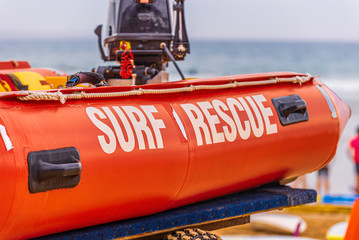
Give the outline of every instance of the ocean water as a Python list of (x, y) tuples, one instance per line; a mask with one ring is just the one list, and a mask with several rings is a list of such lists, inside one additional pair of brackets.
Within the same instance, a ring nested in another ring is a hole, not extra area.
[[(352, 110), (352, 115), (344, 131), (338, 147), (337, 155), (329, 165), (330, 169), (329, 176), (331, 188), (329, 192), (333, 194), (344, 193), (351, 193), (355, 182), (355, 176), (354, 165), (347, 152), (347, 145), (350, 138), (354, 135), (359, 124), (359, 43), (298, 42), (208, 42), (192, 41), (191, 46), (191, 54), (183, 61), (178, 63), (186, 77), (209, 77), (250, 73), (286, 71), (309, 73), (315, 76), (320, 76), (319, 79), (331, 88), (345, 101), (349, 104)], [(28, 60), (33, 67), (49, 67), (63, 70), (68, 73), (74, 73), (80, 71), (89, 71), (93, 68), (103, 63), (99, 55), (96, 39), (92, 41), (82, 41), (66, 42), (62, 41), (42, 42), (0, 42), (0, 60)], [(307, 176), (309, 188), (316, 188), (316, 173), (312, 173)], [(170, 80), (178, 80), (180, 77), (171, 63), (169, 67)]]

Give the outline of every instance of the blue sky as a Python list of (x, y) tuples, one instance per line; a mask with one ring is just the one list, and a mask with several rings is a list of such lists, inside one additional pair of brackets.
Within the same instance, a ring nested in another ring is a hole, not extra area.
[[(342, 41), (359, 42), (359, 0), (353, 0), (186, 0), (186, 21), (190, 39), (225, 40), (279, 40), (302, 41)], [(105, 22), (107, 11), (108, 0), (63, 0), (59, 1), (51, 0), (0, 0), (0, 35), (2, 40), (29, 39), (95, 39), (93, 31), (98, 24)]]

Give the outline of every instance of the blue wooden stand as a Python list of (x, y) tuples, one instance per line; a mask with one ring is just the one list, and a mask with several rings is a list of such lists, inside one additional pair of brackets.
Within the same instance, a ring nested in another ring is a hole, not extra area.
[(211, 200), (198, 203), (144, 217), (126, 220), (85, 228), (43, 237), (38, 239), (64, 240), (69, 239), (122, 239), (161, 239), (162, 236), (174, 231), (189, 228), (199, 228), (203, 230), (212, 230), (241, 224), (248, 223), (250, 214), (278, 209), (304, 204), (311, 203), (316, 201), (316, 193), (314, 190), (300, 189), (295, 189), (285, 186), (278, 186), (274, 187), (263, 187), (229, 195)]

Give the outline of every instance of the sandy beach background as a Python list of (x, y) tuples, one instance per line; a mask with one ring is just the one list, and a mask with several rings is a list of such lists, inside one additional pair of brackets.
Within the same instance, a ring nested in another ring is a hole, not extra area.
[[(323, 240), (326, 240), (326, 234), (329, 228), (335, 224), (340, 222), (347, 221), (350, 215), (348, 212), (306, 212), (296, 211), (285, 210), (281, 211), (276, 211), (276, 213), (287, 214), (293, 214), (302, 218), (307, 224), (307, 228), (299, 237), (305, 237)], [(253, 229), (250, 224), (248, 224), (222, 229), (213, 232), (221, 236), (230, 235), (250, 235), (259, 236), (278, 235), (278, 233), (267, 231), (257, 231)]]

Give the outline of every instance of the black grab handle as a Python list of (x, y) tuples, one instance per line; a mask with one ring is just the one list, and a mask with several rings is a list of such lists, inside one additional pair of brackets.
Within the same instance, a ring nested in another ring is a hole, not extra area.
[(290, 96), (285, 96), (272, 99), (272, 102), (277, 112), (279, 120), (283, 126), (301, 122), (310, 120), (309, 119), (309, 117), (307, 109), (307, 105), (305, 101), (298, 95), (288, 95)]
[(283, 117), (284, 115), (287, 119), (289, 115), (293, 113), (299, 113), (303, 115), (305, 114), (307, 107), (305, 102), (301, 99), (299, 100), (295, 100), (291, 102), (283, 103), (279, 103), (279, 109), (283, 115)]
[(64, 188), (72, 188), (78, 185), (80, 181), (82, 166), (79, 153), (77, 149), (73, 147), (65, 148), (32, 152), (29, 153), (28, 158), (29, 180), (29, 189), (30, 193), (35, 193)]
[(38, 162), (37, 176), (40, 181), (44, 181), (52, 178), (56, 178), (74, 176), (80, 176), (81, 170), (82, 168), (80, 160), (74, 159), (77, 163), (50, 163), (40, 160)]

